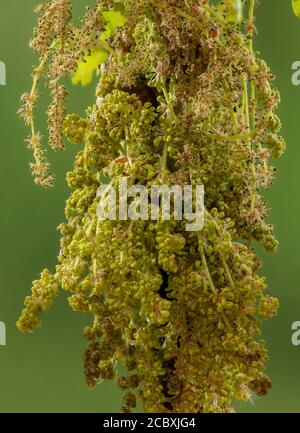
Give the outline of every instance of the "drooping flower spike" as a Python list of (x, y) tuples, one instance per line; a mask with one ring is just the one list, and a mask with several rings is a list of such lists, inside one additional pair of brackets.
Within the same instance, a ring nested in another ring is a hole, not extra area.
[[(261, 321), (276, 314), (278, 301), (266, 293), (266, 280), (259, 274), (260, 260), (254, 250), (253, 241), (259, 241), (267, 251), (274, 251), (278, 244), (267, 221), (268, 207), (260, 191), (272, 183), (274, 174), (270, 160), (282, 154), (286, 145), (279, 134), (280, 121), (275, 113), (279, 100), (278, 92), (272, 85), (273, 76), (266, 64), (253, 50), (254, 22), (254, 1), (223, 1), (216, 5), (206, 0), (150, 0), (98, 1), (88, 9), (80, 26), (71, 25), (71, 5), (69, 1), (55, 0), (39, 7), (40, 17), (31, 46), (40, 54), (40, 65), (35, 69), (33, 91), (23, 97), (22, 114), (33, 133), (28, 143), (35, 157), (32, 170), (37, 183), (47, 186), (52, 183), (40, 136), (35, 129), (33, 113), (37, 100), (39, 78), (44, 77), (50, 88), (53, 99), (49, 109), (49, 143), (55, 150), (63, 148), (61, 135), (79, 147), (73, 171), (67, 174), (67, 183), (73, 191), (66, 204), (66, 222), (60, 225), (61, 247), (58, 266), (52, 275), (47, 269), (35, 283), (18, 323), (20, 330), (32, 332), (40, 323), (40, 314), (51, 306), (61, 287), (70, 293), (69, 302), (74, 310), (89, 313), (93, 323), (83, 331), (89, 345), (83, 358), (87, 385), (92, 387), (104, 380), (116, 380), (124, 393), (121, 411), (130, 412), (140, 397), (146, 412), (231, 412), (233, 399), (249, 400), (252, 394), (265, 395), (272, 385), (264, 370), (268, 357), (265, 344), (260, 338)], [(144, 185), (149, 189), (154, 185), (205, 185), (205, 226), (200, 232), (186, 232), (185, 221), (101, 221), (97, 218), (98, 188), (105, 183), (117, 188), (122, 177), (126, 177), (131, 185)], [(98, 77), (95, 104), (87, 109), (85, 117), (65, 113), (62, 103), (66, 95), (60, 80), (69, 76), (74, 84), (88, 85), (96, 73)], [(119, 365), (125, 366), (126, 374), (121, 375)]]

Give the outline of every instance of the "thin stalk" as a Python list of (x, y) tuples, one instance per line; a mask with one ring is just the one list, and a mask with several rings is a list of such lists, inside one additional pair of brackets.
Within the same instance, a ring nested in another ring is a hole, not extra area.
[(226, 275), (231, 287), (232, 287), (233, 290), (235, 288), (235, 286), (231, 273), (227, 264), (224, 258), (222, 258), (222, 265), (225, 271)]
[[(165, 87), (166, 86), (162, 86), (164, 97), (166, 101), (172, 122), (177, 122), (177, 117), (174, 111), (174, 109), (172, 103), (170, 102), (168, 93)], [(168, 143), (165, 143), (164, 145), (162, 161), (161, 170), (163, 178), (166, 170), (167, 165), (168, 147)]]
[(243, 94), (244, 112), (246, 119), (246, 126), (250, 132), (251, 125), (250, 127), (250, 115), (249, 110), (248, 91), (248, 84), (246, 79), (244, 75), (242, 78)]
[(129, 144), (131, 140), (130, 132), (126, 126), (125, 128), (125, 133), (127, 144), (127, 154), (128, 160), (130, 167), (132, 167), (132, 163), (130, 153), (130, 144)]
[[(227, 141), (239, 141), (246, 140), (253, 137), (259, 131), (255, 130), (252, 130), (252, 131), (245, 134), (236, 135), (228, 136), (220, 134), (209, 134), (210, 137), (213, 138), (222, 140)], [(236, 117), (234, 112), (233, 115), (233, 119), (235, 123), (235, 121)]]
[(168, 148), (168, 144), (166, 142), (164, 145), (163, 152), (162, 163), (161, 170), (163, 175), (164, 175), (167, 165)]
[[(255, 0), (250, 0), (249, 10), (248, 29), (249, 35), (248, 33), (249, 41), (249, 51), (252, 56), (253, 54), (253, 38), (254, 18), (254, 14)], [(255, 84), (253, 78), (250, 82), (251, 100), (251, 107), (252, 123), (252, 127), (254, 130), (256, 123), (256, 112), (255, 101), (256, 97)], [(264, 171), (267, 172), (268, 170), (267, 164), (265, 158), (263, 162)], [(262, 147), (260, 142), (258, 142), (257, 145), (259, 152), (262, 152)]]
[[(208, 266), (204, 250), (202, 241), (199, 238), (198, 246), (201, 258), (205, 273), (208, 279), (211, 290), (216, 296), (218, 292), (213, 282)], [(224, 312), (221, 312), (221, 315), (223, 319), (226, 326), (230, 329), (231, 329), (231, 326)]]
[[(250, 118), (249, 106), (248, 97), (248, 84), (246, 79), (244, 75), (242, 78), (243, 96), (245, 110), (244, 112), (246, 125), (249, 131), (250, 133), (251, 131)], [(251, 214), (253, 213), (255, 206), (256, 194), (257, 182), (257, 178), (255, 166), (254, 162), (250, 162), (250, 170), (252, 177), (251, 203), (250, 208)], [(248, 144), (249, 152), (253, 151), (252, 150), (251, 143), (248, 139)]]
[(255, 0), (250, 0), (249, 8), (248, 23), (249, 40), (249, 51), (252, 52), (253, 52), (253, 32), (254, 18), (254, 14)]
[[(253, 42), (254, 20), (254, 14), (255, 0), (250, 0), (249, 6), (248, 27), (249, 47), (249, 51), (252, 56), (253, 54)], [(256, 195), (257, 179), (255, 167), (252, 162), (251, 169), (253, 179), (253, 183), (251, 201), (251, 214), (254, 212)], [(255, 86), (253, 80), (251, 80), (250, 85), (251, 90), (252, 114), (252, 127), (255, 128), (255, 119), (256, 113), (255, 106), (254, 101), (255, 103)], [(261, 146), (259, 143), (259, 149), (261, 152)], [(249, 120), (249, 128), (250, 126), (250, 118)]]
[(199, 238), (199, 244), (198, 248), (199, 248), (200, 255), (204, 269), (206, 275), (208, 279), (211, 290), (216, 296), (217, 292), (217, 291), (213, 282), (208, 266), (204, 250), (202, 241)]
[[(34, 98), (34, 95), (36, 91), (36, 88), (40, 78), (42, 72), (47, 62), (49, 56), (48, 55), (49, 52), (47, 52), (42, 59), (39, 65), (35, 70), (33, 75), (33, 79), (32, 86), (30, 93), (30, 98), (31, 102)], [(33, 135), (34, 137), (35, 133), (35, 129), (33, 113), (33, 106), (31, 106), (30, 116), (31, 120), (30, 124), (32, 136)], [(57, 41), (53, 41), (49, 49), (50, 52), (53, 48), (54, 48), (57, 43)]]
[(165, 87), (163, 86), (162, 88), (164, 96), (165, 99), (172, 118), (172, 120), (176, 121), (177, 119), (176, 115), (175, 114), (173, 106), (170, 101), (168, 93)]

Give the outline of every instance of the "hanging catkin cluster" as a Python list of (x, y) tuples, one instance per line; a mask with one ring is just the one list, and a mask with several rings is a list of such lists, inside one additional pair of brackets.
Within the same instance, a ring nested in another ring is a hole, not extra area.
[[(279, 134), (280, 122), (274, 111), (278, 104), (279, 94), (270, 84), (273, 78), (269, 68), (253, 51), (254, 21), (254, 0), (213, 2), (206, 0), (152, 0), (96, 1), (96, 5), (88, 8), (80, 27), (70, 25), (71, 9), (69, 0), (54, 0), (40, 7), (41, 16), (31, 46), (39, 52), (41, 63), (35, 70), (33, 91), (23, 97), (21, 113), (31, 127), (32, 135), (28, 142), (35, 158), (32, 169), (38, 183), (46, 186), (52, 183), (39, 132), (35, 132), (32, 113), (36, 103), (38, 80), (44, 76), (53, 97), (49, 110), (50, 145), (55, 149), (62, 148), (62, 135), (79, 147), (73, 171), (67, 174), (67, 183), (73, 191), (66, 204), (66, 223), (60, 224), (61, 246), (58, 265), (54, 273), (44, 269), (40, 279), (33, 283), (32, 295), (27, 298), (18, 326), (23, 331), (33, 331), (40, 323), (39, 315), (50, 307), (60, 287), (70, 292), (69, 303), (74, 310), (88, 312), (93, 322), (83, 332), (89, 344), (83, 359), (87, 386), (93, 387), (103, 380), (115, 379), (124, 392), (122, 411), (129, 412), (136, 406), (136, 398), (141, 399), (145, 412), (230, 412), (232, 399), (249, 400), (252, 394), (265, 395), (272, 386), (264, 371), (267, 354), (264, 342), (260, 338), (261, 321), (277, 314), (278, 301), (266, 293), (266, 281), (259, 273), (260, 261), (253, 248), (253, 242), (258, 241), (270, 252), (278, 247), (270, 226), (265, 220), (269, 211), (260, 191), (272, 182), (274, 171), (268, 160), (281, 156), (285, 146)], [(103, 182), (118, 187), (120, 178), (126, 176), (130, 185), (205, 185), (205, 225), (200, 232), (186, 232), (185, 221), (100, 221), (97, 217), (97, 190)], [(73, 82), (87, 80), (80, 72), (95, 62), (100, 74), (95, 104), (88, 108), (84, 119), (73, 113), (66, 116), (61, 104), (66, 94), (59, 79), (73, 74)], [(128, 372), (120, 376), (119, 364)]]

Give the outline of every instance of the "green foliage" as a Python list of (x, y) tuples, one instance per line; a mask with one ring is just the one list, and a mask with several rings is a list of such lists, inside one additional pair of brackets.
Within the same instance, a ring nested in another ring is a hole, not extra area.
[(300, 0), (291, 0), (292, 4), (292, 7), (295, 15), (299, 18), (300, 18)]
[(86, 86), (91, 83), (95, 72), (101, 64), (104, 64), (108, 58), (109, 54), (107, 50), (103, 48), (93, 48), (89, 53), (85, 55), (84, 60), (79, 62), (77, 69), (72, 78), (72, 84), (76, 85), (80, 83), (82, 86)]

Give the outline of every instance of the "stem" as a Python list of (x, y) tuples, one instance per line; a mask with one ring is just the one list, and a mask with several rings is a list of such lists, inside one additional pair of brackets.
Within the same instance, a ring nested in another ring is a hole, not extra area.
[(125, 133), (127, 145), (127, 154), (128, 160), (130, 167), (132, 167), (132, 163), (130, 153), (130, 144), (129, 144), (131, 140), (130, 132), (127, 126), (125, 128)]
[[(44, 67), (48, 57), (49, 56), (45, 56), (44, 58), (36, 69), (33, 77), (33, 82), (30, 94), (30, 100), (32, 101), (34, 98), (34, 94), (36, 90), (37, 85), (43, 68)], [(30, 121), (31, 133), (33, 137), (35, 134), (35, 129), (33, 113), (33, 105), (31, 105), (30, 112)]]
[[(251, 134), (250, 116), (249, 112), (248, 93), (248, 84), (245, 76), (242, 77), (243, 95), (243, 104), (245, 108), (244, 112), (246, 123), (247, 128)], [(257, 181), (256, 171), (254, 162), (250, 162), (250, 169), (252, 177), (252, 182), (251, 201), (250, 210), (251, 214), (253, 214), (255, 206), (256, 195)], [(249, 139), (247, 140), (248, 144), (249, 152), (252, 152), (251, 141), (250, 143)]]
[(255, 0), (250, 0), (249, 8), (248, 27), (249, 41), (249, 50), (252, 54), (253, 50), (253, 32), (254, 18), (254, 14)]
[[(252, 130), (252, 131), (245, 134), (236, 135), (228, 136), (220, 134), (209, 134), (210, 137), (213, 138), (222, 140), (227, 141), (236, 141), (245, 140), (253, 137), (259, 131), (255, 130)], [(233, 118), (234, 122), (235, 124), (235, 118)], [(234, 114), (235, 116), (235, 113)]]
[(250, 131), (250, 116), (249, 111), (248, 92), (248, 84), (246, 79), (244, 75), (242, 78), (243, 93), (243, 97), (244, 113), (246, 117), (246, 126)]
[[(177, 122), (177, 118), (175, 113), (174, 110), (173, 106), (170, 101), (168, 93), (165, 87), (166, 86), (162, 86), (162, 90), (170, 113), (171, 120), (175, 122)], [(166, 143), (165, 142), (163, 151), (162, 164), (161, 169), (163, 177), (164, 179), (164, 175), (167, 165), (168, 147), (168, 143)]]
[(93, 258), (92, 265), (93, 271), (93, 275), (95, 279), (97, 276), (97, 259), (95, 258)]
[[(253, 54), (253, 36), (254, 16), (254, 12), (255, 0), (250, 0), (249, 12), (248, 25), (249, 48), (249, 51), (252, 56)], [(253, 79), (250, 82), (251, 96), (252, 116), (252, 128), (255, 128), (255, 123), (256, 111), (254, 101), (255, 103), (255, 85)]]
[(208, 266), (205, 254), (202, 241), (199, 238), (199, 241), (198, 246), (202, 262), (206, 274), (210, 285), (211, 290), (216, 296), (217, 292), (217, 291), (213, 282)]
[[(202, 241), (199, 238), (198, 245), (198, 246), (202, 262), (203, 266), (204, 266), (204, 270), (208, 279), (211, 290), (216, 296), (217, 294), (217, 290), (213, 282), (208, 266), (204, 250)], [(231, 326), (224, 312), (221, 312), (221, 317), (223, 318), (225, 325), (229, 328), (227, 329), (231, 329)]]
[(252, 124), (252, 129), (254, 129), (256, 124), (256, 115), (255, 98), (256, 98), (255, 91), (255, 85), (253, 80), (250, 81), (251, 99), (251, 106)]
[(163, 86), (162, 88), (164, 96), (165, 99), (169, 110), (172, 118), (172, 120), (176, 121), (177, 119), (176, 115), (175, 114), (173, 106), (170, 101), (169, 98), (168, 93), (165, 87)]
[[(38, 82), (44, 67), (48, 59), (48, 51), (44, 56), (39, 65), (34, 71), (32, 87), (30, 92), (30, 96), (31, 102), (34, 98), (34, 96)], [(30, 124), (32, 136), (36, 135), (35, 134), (35, 130), (33, 114), (33, 106), (31, 106), (30, 115), (31, 120)], [(57, 41), (53, 41), (49, 49), (50, 52), (53, 48), (54, 48), (57, 43)]]
[[(248, 27), (249, 47), (249, 51), (252, 56), (253, 54), (253, 38), (254, 18), (254, 14), (255, 0), (250, 0), (249, 10)], [(251, 97), (252, 125), (253, 130), (255, 128), (256, 120), (256, 114), (255, 99), (256, 99), (255, 84), (253, 78), (250, 82)], [(267, 164), (265, 158), (263, 162), (264, 171), (267, 172), (268, 170)], [(257, 145), (259, 152), (262, 152), (262, 147), (260, 142), (258, 142)]]
[[(249, 8), (248, 27), (249, 47), (249, 51), (252, 56), (253, 54), (253, 40), (254, 14), (255, 0), (250, 0)], [(251, 169), (253, 180), (253, 186), (251, 200), (251, 214), (254, 212), (256, 195), (257, 182), (257, 178), (254, 163), (251, 164)], [(255, 119), (256, 113), (255, 106), (254, 101), (255, 103), (255, 87), (254, 82), (252, 79), (250, 85), (251, 90), (251, 94), (252, 116), (252, 127), (255, 128)], [(260, 152), (262, 150), (259, 142), (258, 148)], [(250, 117), (249, 119), (249, 128), (250, 126)]]
[[(222, 256), (222, 264), (225, 271), (228, 279), (232, 288), (236, 288), (235, 287), (234, 281), (229, 268), (224, 258)], [(221, 234), (221, 232), (222, 230), (218, 223), (215, 221), (214, 222), (215, 226), (220, 236)], [(212, 217), (211, 216), (208, 210), (205, 207), (205, 212), (206, 216)]]

